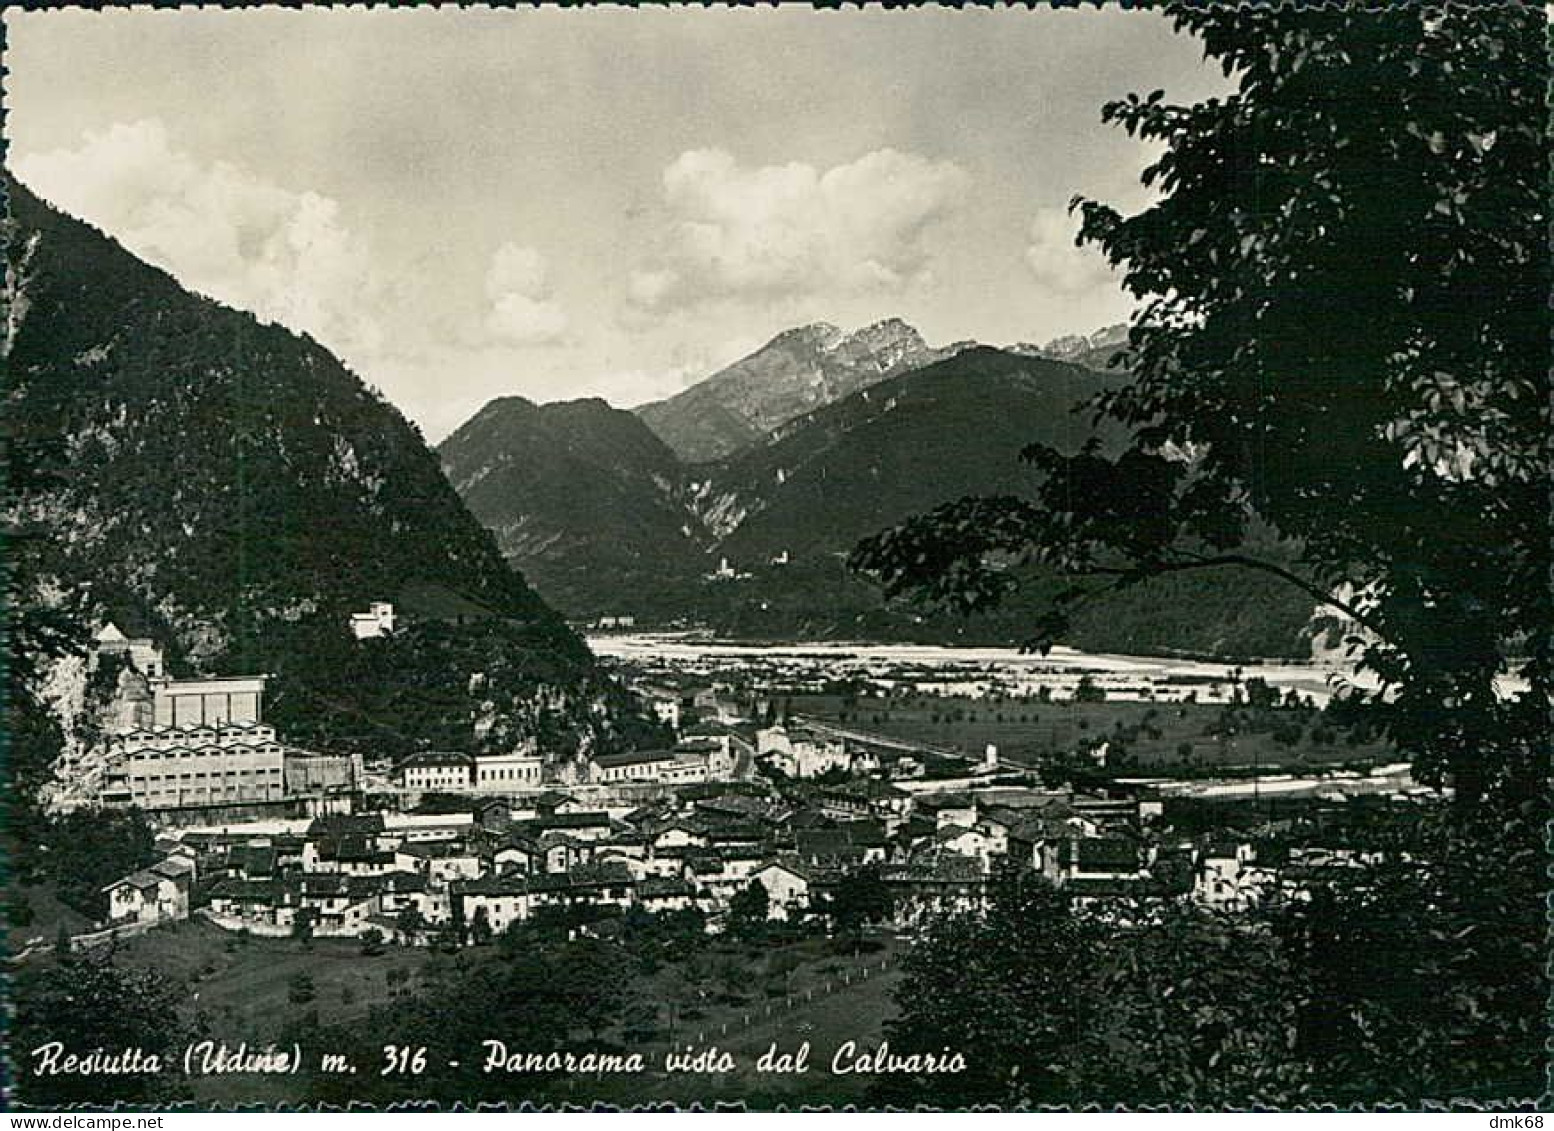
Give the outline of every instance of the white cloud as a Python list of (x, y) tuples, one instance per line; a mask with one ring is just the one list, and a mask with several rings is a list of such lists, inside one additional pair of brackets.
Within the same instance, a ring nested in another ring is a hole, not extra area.
[(548, 266), (542, 254), (535, 250), (508, 242), (499, 247), (493, 255), (486, 277), (486, 292), (494, 302), (506, 294), (514, 292), (530, 296), (548, 295)]
[(568, 328), (568, 318), (561, 306), (553, 299), (547, 262), (539, 251), (508, 242), (500, 246), (494, 254), (485, 279), (486, 294), (490, 304), (485, 320), (485, 328), (496, 340), (513, 345), (539, 345), (561, 341)]
[(311, 191), (295, 192), (225, 162), (206, 164), (174, 146), (162, 121), (150, 118), (86, 134), (79, 147), (19, 157), (16, 173), (50, 202), (110, 232), (133, 253), (175, 274), (187, 287), (311, 335), (340, 352), (361, 354), (382, 347), (385, 321), (379, 309), (386, 292), (372, 269), (368, 249), (344, 223), (337, 201)]
[(1025, 258), (1029, 270), (1041, 287), (1064, 296), (1073, 296), (1102, 289), (1115, 290), (1116, 283), (1113, 273), (1102, 254), (1092, 246), (1077, 247), (1075, 243), (1080, 221), (1078, 215), (1070, 215), (1064, 208), (1046, 207), (1038, 210), (1031, 221)]
[(681, 279), (676, 271), (665, 269), (653, 270), (639, 270), (631, 272), (628, 279), (628, 297), (634, 305), (649, 309), (665, 305), (681, 284)]
[(966, 196), (971, 178), (956, 165), (890, 149), (874, 151), (853, 162), (823, 171), (804, 163), (744, 168), (726, 151), (711, 149), (686, 151), (663, 171), (663, 193), (671, 220), (662, 256), (629, 276), (628, 298), (641, 308), (662, 309), (724, 298), (771, 298), (818, 292), (859, 293), (900, 290), (926, 281), (930, 256), (923, 237), (933, 224), (953, 211)]

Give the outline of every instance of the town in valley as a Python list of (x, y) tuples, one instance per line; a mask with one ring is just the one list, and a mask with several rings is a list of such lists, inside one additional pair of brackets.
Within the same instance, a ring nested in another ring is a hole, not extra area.
[[(155, 939), (287, 949), (305, 970), (317, 945), (368, 955), (480, 953), (538, 923), (577, 938), (614, 939), (640, 921), (672, 922), (709, 940), (756, 930), (793, 951), (775, 999), (718, 991), (738, 1033), (778, 1012), (797, 1021), (816, 996), (854, 994), (872, 974), (881, 991), (917, 928), (947, 914), (981, 910), (996, 880), (1021, 871), (1066, 891), (1085, 915), (1130, 924), (1176, 904), (1235, 914), (1270, 898), (1292, 899), (1373, 859), (1357, 835), (1377, 806), (1405, 811), (1427, 795), (1382, 743), (1326, 719), (1323, 668), (1295, 663), (1262, 667), (1006, 650), (835, 644), (738, 644), (684, 632), (644, 633), (614, 618), (579, 628), (658, 728), (657, 747), (559, 758), (534, 744), (512, 752), (422, 749), (395, 760), (294, 745), (266, 717), (267, 676), (179, 677), (169, 673), (159, 642), (100, 625), (83, 673), (113, 672), (95, 744), (78, 750), (49, 796), (54, 807), (136, 811), (155, 829), (154, 859), (104, 886), (98, 920), (79, 923), (70, 947), (156, 955)], [(638, 1042), (727, 1035), (729, 1020), (697, 1023), (708, 1011), (663, 1000), (634, 1022)], [(351, 616), (348, 628), (357, 648), (374, 649), (406, 627), (405, 614), (381, 600)], [(880, 1045), (887, 1005), (864, 1033), (840, 1029), (820, 1055)], [(23, 961), (66, 944), (37, 928), (18, 942)], [(362, 1007), (347, 988), (344, 1015)]]
[(428, 5), (7, 8), (0, 318), (6, 469), (6, 918), (7, 1109), (669, 1108), (1084, 1111), (1547, 1107), (1549, 708), (1554, 692), (1549, 546), (1548, 10), (1531, 5), (1205, 5), (1155, 6), (548, 9)]

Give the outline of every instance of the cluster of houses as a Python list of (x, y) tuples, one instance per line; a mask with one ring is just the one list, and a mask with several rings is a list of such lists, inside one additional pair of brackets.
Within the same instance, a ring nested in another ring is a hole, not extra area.
[[(733, 780), (748, 775), (749, 760), (739, 757), (750, 748), (732, 732), (685, 736), (672, 748), (592, 755), (580, 764), (564, 767), (573, 784), (611, 785), (654, 784), (674, 786)], [(466, 754), (461, 752), (428, 751), (408, 756), (393, 769), (394, 785), (411, 795), (429, 793), (514, 795), (537, 790), (552, 780), (544, 759), (537, 753)], [(747, 768), (744, 775), (739, 772), (742, 764)]]
[(1277, 856), (1245, 839), (1173, 840), (1161, 830), (1161, 803), (1147, 793), (1095, 797), (1065, 789), (991, 788), (969, 793), (909, 792), (877, 778), (809, 790), (799, 802), (756, 787), (713, 786), (683, 790), (632, 809), (599, 808), (571, 794), (549, 790), (527, 799), (472, 799), (469, 809), (447, 814), (356, 813), (321, 816), (289, 833), (187, 832), (166, 844), (168, 859), (109, 886), (110, 911), (116, 922), (186, 918), (192, 908), (223, 928), (272, 935), (360, 936), (374, 929), (388, 940), (414, 945), (451, 930), (467, 939), (478, 924), (495, 933), (553, 908), (586, 909), (590, 913), (698, 911), (716, 931), (736, 894), (754, 883), (765, 889), (769, 918), (792, 921), (822, 910), (845, 878), (868, 868), (889, 891), (893, 924), (908, 929), (932, 914), (981, 908), (994, 875), (1009, 865), (1028, 870), (1070, 891), (1080, 906), (1104, 909), (1119, 901), (1188, 900), (1221, 910), (1242, 910), (1277, 888), (1293, 894), (1325, 872), (1364, 865), (1345, 849), (1285, 849)]
[[(999, 758), (992, 746), (959, 789), (925, 779), (922, 764), (907, 753), (849, 741), (832, 729), (774, 720), (773, 704), (738, 700), (725, 688), (639, 688), (676, 741), (666, 749), (597, 754), (569, 767), (563, 793), (537, 750), (485, 755), (422, 751), (392, 770), (402, 805), (435, 793), (444, 812), (338, 812), (306, 819), (174, 834), (158, 843), (164, 858), (106, 888), (110, 924), (155, 924), (199, 914), (228, 929), (264, 934), (362, 935), (371, 930), (403, 943), (423, 942), (441, 932), (500, 931), (552, 908), (699, 912), (716, 931), (735, 896), (755, 883), (765, 890), (770, 918), (793, 921), (823, 911), (847, 878), (868, 869), (885, 886), (895, 924), (907, 929), (931, 914), (983, 907), (993, 876), (1010, 866), (1041, 875), (1087, 907), (1182, 899), (1229, 911), (1245, 909), (1275, 890), (1296, 895), (1335, 870), (1366, 863), (1345, 849), (1278, 849), (1245, 838), (1177, 838), (1164, 824), (1162, 802), (1145, 787), (1116, 787), (1108, 794), (994, 784)], [(340, 790), (361, 807), (361, 765), (285, 749), (263, 719), (264, 679), (171, 680), (150, 640), (130, 640), (114, 629), (99, 637), (99, 651), (123, 653), (137, 675), (109, 741), (113, 759), (103, 800), (152, 810), (267, 802), (314, 791)], [(363, 641), (395, 632), (395, 607), (381, 601), (351, 618), (352, 633)]]

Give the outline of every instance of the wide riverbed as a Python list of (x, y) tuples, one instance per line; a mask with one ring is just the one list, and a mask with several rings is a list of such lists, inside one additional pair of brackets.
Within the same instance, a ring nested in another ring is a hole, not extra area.
[(1086, 653), (1059, 646), (1046, 655), (1023, 653), (1013, 648), (826, 642), (749, 643), (714, 639), (690, 634), (601, 634), (588, 637), (589, 646), (601, 657), (644, 671), (667, 669), (707, 675), (743, 670), (802, 683), (825, 679), (863, 678), (896, 686), (908, 685), (945, 694), (1034, 694), (1043, 686), (1059, 698), (1069, 695), (1085, 675), (1111, 697), (1174, 700), (1193, 694), (1200, 701), (1223, 701), (1231, 696), (1239, 666), (1239, 679), (1259, 678), (1282, 691), (1290, 688), (1323, 704), (1339, 681), (1353, 679), (1352, 672), (1316, 663), (1266, 663), (1239, 665), (1170, 658)]

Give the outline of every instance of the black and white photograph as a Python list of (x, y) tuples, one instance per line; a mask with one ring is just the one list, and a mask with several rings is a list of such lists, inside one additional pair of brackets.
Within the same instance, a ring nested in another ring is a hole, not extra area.
[(1535, 4), (1247, 5), (1173, 0), (1153, 6), (194, 6), (6, 9), (3, 66), (5, 564), (4, 1103), (12, 1111), (1172, 1111), (1480, 1112), (1483, 1127), (1538, 1128), (1548, 1093), (1551, 665), (1550, 12)]

